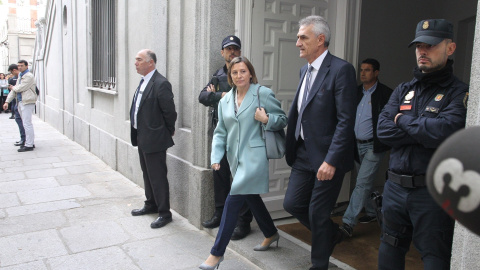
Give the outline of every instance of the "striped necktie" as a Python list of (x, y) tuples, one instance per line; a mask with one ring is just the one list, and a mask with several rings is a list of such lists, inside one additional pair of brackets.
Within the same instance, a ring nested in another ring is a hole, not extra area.
[(136, 105), (137, 99), (140, 89), (140, 88), (144, 81), (143, 77), (140, 82), (138, 87), (137, 88), (134, 96), (132, 108), (130, 118), (132, 127), (136, 126), (135, 125), (135, 119)]
[(302, 100), (301, 108), (299, 114), (296, 125), (295, 134), (295, 138), (298, 140), (301, 130), (301, 122), (303, 114), (304, 109), (306, 105), (308, 96), (310, 89), (310, 83), (313, 67), (314, 66), (309, 65), (308, 68), (306, 76), (306, 80), (304, 88), (304, 92)]

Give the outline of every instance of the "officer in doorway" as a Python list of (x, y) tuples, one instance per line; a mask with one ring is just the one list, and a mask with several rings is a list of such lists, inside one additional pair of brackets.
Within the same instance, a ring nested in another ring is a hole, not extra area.
[(454, 222), (436, 203), (427, 190), (425, 176), (429, 162), (435, 151), (444, 140), (456, 131), (464, 127), (466, 118), (466, 102), (468, 95), (468, 86), (453, 75), (453, 60), (448, 59), (456, 49), (454, 41), (453, 24), (443, 19), (429, 19), (418, 22), (415, 38), (409, 46), (415, 45), (417, 66), (414, 70), (414, 78), (409, 82), (401, 83), (394, 91), (388, 103), (380, 115), (377, 132), (380, 141), (392, 147), (388, 175), (384, 190), (382, 211), (383, 215), (382, 237), (379, 252), (379, 269), (405, 269), (405, 255), (409, 249), (412, 240), (421, 254), (425, 269), (450, 269), (450, 263)]

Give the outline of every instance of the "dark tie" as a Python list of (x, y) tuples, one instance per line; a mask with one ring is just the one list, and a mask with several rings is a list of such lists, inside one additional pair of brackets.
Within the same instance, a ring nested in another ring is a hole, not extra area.
[(313, 68), (313, 66), (309, 65), (308, 68), (306, 76), (306, 80), (305, 84), (301, 107), (298, 118), (297, 119), (295, 134), (295, 139), (296, 137), (297, 141), (300, 135), (301, 127), (301, 122), (303, 114), (304, 109), (306, 105), (308, 96), (310, 89), (310, 83), (311, 75)]
[(144, 81), (143, 77), (140, 82), (138, 87), (137, 88), (134, 96), (132, 108), (130, 118), (132, 127), (134, 127), (135, 121), (135, 117), (136, 105), (137, 99), (140, 89), (140, 88)]

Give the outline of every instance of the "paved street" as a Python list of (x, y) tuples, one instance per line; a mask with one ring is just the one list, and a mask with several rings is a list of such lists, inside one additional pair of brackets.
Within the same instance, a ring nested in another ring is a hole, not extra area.
[[(152, 230), (149, 225), (155, 219), (155, 215), (133, 217), (130, 213), (132, 208), (141, 207), (144, 199), (143, 190), (79, 145), (60, 133), (48, 124), (34, 117), (36, 149), (32, 152), (19, 153), (13, 143), (19, 139), (18, 129), (14, 120), (8, 119), (9, 114), (1, 113), (0, 118), (0, 147), (2, 151), (0, 157), (0, 269), (11, 270), (18, 269), (195, 269), (208, 256), (216, 231), (201, 231), (189, 224), (187, 220), (174, 212), (174, 221), (163, 228)], [(261, 242), (262, 236), (258, 228), (254, 226), (252, 235), (241, 241), (232, 242), (220, 269), (226, 270), (283, 269), (309, 269), (309, 248), (281, 232), (280, 248), (263, 252), (253, 252), (252, 247)]]

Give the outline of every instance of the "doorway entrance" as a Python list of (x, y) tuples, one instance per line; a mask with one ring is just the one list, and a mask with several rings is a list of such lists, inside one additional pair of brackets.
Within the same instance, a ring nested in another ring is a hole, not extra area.
[[(427, 18), (444, 18), (454, 23), (455, 39), (458, 48), (453, 56), (455, 62), (454, 73), (468, 84), (469, 80), (477, 4), (476, 0), (458, 2), (433, 0), (421, 1), (409, 0), (396, 2), (377, 0), (362, 1), (344, 0), (236, 0), (236, 34), (241, 38), (244, 45), (242, 49), (243, 54), (249, 58), (255, 67), (259, 83), (272, 89), (282, 104), (282, 108), (288, 113), (298, 85), (300, 67), (306, 63), (304, 59), (299, 58), (299, 52), (295, 45), (299, 19), (314, 14), (324, 16), (329, 23), (333, 37), (328, 50), (333, 54), (350, 62), (358, 69), (358, 63), (365, 58), (376, 58), (381, 64), (380, 80), (393, 89), (401, 82), (411, 80), (415, 61), (414, 48), (406, 48), (414, 37), (416, 24), (421, 20)], [(288, 183), (290, 170), (284, 159), (270, 161), (270, 193), (264, 195), (263, 198), (274, 219), (289, 216), (283, 209), (283, 200)], [(355, 184), (355, 173), (346, 175), (338, 202), (345, 202), (349, 200), (349, 195)], [(385, 160), (377, 176), (376, 187), (381, 189), (385, 180), (385, 172), (388, 167), (388, 160)]]

